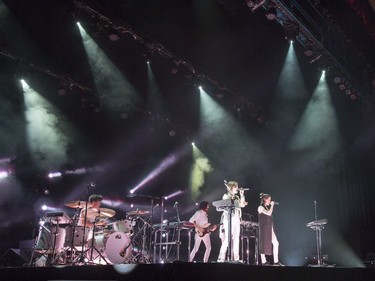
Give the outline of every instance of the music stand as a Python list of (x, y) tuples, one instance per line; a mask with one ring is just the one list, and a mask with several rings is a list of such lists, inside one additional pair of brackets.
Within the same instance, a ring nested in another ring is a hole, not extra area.
[(225, 200), (214, 201), (213, 204), (217, 209), (218, 211), (222, 210), (227, 212), (229, 216), (228, 230), (226, 234), (228, 238), (228, 246), (229, 256), (228, 261), (231, 262), (232, 260), (232, 245), (233, 241), (232, 234), (232, 215), (233, 211), (236, 207), (236, 204), (234, 199), (223, 199)]

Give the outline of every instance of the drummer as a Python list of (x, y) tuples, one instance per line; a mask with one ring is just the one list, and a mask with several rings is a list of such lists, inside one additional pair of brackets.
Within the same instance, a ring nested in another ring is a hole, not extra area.
[(97, 218), (100, 218), (100, 208), (103, 197), (97, 194), (93, 194), (89, 197), (88, 201), (87, 210), (86, 225), (85, 222), (85, 217), (86, 209), (84, 208), (81, 210), (78, 222), (78, 226), (84, 226), (91, 228), (95, 225), (98, 226), (102, 226), (106, 225), (106, 221), (102, 220), (97, 221)]

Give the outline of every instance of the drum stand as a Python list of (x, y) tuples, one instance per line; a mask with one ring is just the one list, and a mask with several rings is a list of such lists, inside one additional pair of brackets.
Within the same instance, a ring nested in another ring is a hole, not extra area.
[[(87, 193), (87, 197), (85, 201), (85, 212), (83, 226), (82, 248), (79, 255), (76, 258), (74, 263), (73, 261), (73, 265), (77, 262), (83, 264), (87, 263), (86, 262), (87, 256), (86, 258), (85, 254), (87, 251), (86, 249), (85, 251), (86, 239), (86, 232), (87, 214), (88, 209), (89, 193), (90, 187), (92, 187), (91, 183), (86, 185)], [(74, 242), (74, 231), (73, 234), (73, 239), (72, 239)], [(92, 238), (93, 240), (94, 238), (94, 232)]]
[[(106, 264), (110, 264), (109, 263), (99, 250), (95, 247), (94, 243), (95, 239), (95, 234), (96, 226), (95, 228), (96, 218), (93, 224), (92, 236), (90, 246), (87, 250), (87, 252), (90, 251), (90, 257), (88, 261), (89, 264), (95, 264), (94, 260), (98, 257), (99, 255), (99, 264), (102, 259)], [(97, 256), (95, 256), (95, 259), (93, 259), (94, 252), (94, 248), (96, 250)]]
[(50, 262), (49, 263), (47, 258), (47, 261), (46, 266), (49, 266), (54, 265), (57, 260), (61, 257), (61, 253), (55, 256), (56, 252), (55, 250), (56, 246), (56, 241), (60, 231), (59, 230), (59, 222), (57, 219), (56, 225), (52, 224), (56, 228), (54, 232), (52, 232), (53, 238), (52, 253), (50, 258), (51, 258)]
[(73, 264), (74, 260), (74, 252), (78, 252), (79, 251), (74, 245), (74, 236), (76, 231), (76, 227), (78, 223), (79, 211), (78, 207), (77, 210), (72, 219), (71, 224), (72, 229), (71, 232), (71, 240), (67, 248), (64, 244), (65, 249), (54, 259), (56, 260), (61, 257), (64, 257), (65, 259), (65, 265), (66, 263), (71, 264)]

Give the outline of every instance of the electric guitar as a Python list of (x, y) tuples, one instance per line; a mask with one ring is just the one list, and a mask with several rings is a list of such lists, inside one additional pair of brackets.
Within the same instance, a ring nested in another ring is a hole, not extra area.
[(197, 226), (199, 225), (195, 224), (195, 229), (199, 237), (203, 237), (207, 234), (211, 234), (210, 233), (215, 231), (220, 224), (208, 225), (210, 226), (205, 227)]

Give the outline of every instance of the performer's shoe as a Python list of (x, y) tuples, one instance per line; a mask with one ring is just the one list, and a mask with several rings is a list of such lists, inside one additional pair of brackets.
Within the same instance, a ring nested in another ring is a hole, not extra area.
[(224, 263), (224, 260), (222, 259), (218, 259), (217, 262), (220, 263)]
[(273, 266), (267, 261), (264, 263), (262, 263), (262, 266)]
[(274, 262), (273, 266), (285, 266), (285, 265), (279, 262), (275, 263)]

